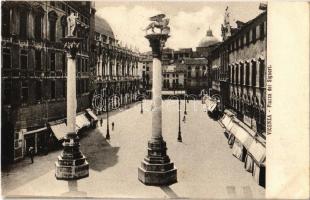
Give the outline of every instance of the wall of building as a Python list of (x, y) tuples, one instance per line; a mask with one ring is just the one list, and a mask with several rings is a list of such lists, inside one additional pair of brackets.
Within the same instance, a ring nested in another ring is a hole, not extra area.
[(267, 28), (267, 16), (265, 11), (242, 27), (226, 40), (211, 52), (209, 56), (211, 72), (212, 86), (210, 87), (213, 92), (221, 94), (222, 100), (222, 111), (226, 108), (231, 109), (236, 112), (238, 116), (243, 122), (256, 131), (263, 137), (265, 137), (265, 87), (267, 46), (266, 42)]
[(91, 35), (90, 22), (91, 11), (89, 2), (2, 2), (2, 15), (6, 17), (2, 21), (2, 33), (2, 92), (2, 104), (3, 112), (8, 116), (11, 123), (13, 131), (5, 131), (4, 134), (9, 132), (14, 133), (13, 141), (7, 141), (14, 143), (14, 153), (11, 153), (12, 160), (23, 156), (26, 153), (24, 149), (21, 154), (16, 152), (23, 148), (23, 135), (29, 131), (47, 126), (47, 122), (65, 117), (66, 113), (66, 57), (61, 39), (66, 35), (66, 16), (72, 11), (77, 12), (79, 16), (78, 20), (81, 25), (76, 28), (77, 35), (85, 38), (77, 55), (77, 94), (78, 112), (87, 108), (90, 106), (88, 81), (92, 68), (90, 60), (90, 52), (89, 35)]

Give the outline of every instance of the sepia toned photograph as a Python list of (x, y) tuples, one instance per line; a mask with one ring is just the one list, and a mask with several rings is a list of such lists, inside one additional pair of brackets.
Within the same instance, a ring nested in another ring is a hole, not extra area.
[(271, 87), (267, 84), (272, 82), (271, 67), (267, 63), (268, 36), (267, 18), (268, 2), (148, 1), (1, 1), (1, 197), (6, 198), (140, 198), (249, 199), (265, 199), (267, 180), (266, 138), (272, 133), (272, 118), (267, 108), (272, 108)]

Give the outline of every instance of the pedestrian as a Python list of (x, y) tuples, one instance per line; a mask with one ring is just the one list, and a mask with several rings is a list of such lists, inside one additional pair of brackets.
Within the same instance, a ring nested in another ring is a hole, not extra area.
[(112, 122), (112, 132), (114, 129), (114, 122)]
[(103, 123), (103, 119), (101, 117), (100, 121), (100, 125), (102, 128)]
[(31, 145), (29, 148), (29, 155), (31, 159), (31, 163), (35, 162), (34, 161), (33, 159), (34, 153), (34, 149)]
[(184, 114), (183, 119), (184, 124), (186, 121), (186, 116)]

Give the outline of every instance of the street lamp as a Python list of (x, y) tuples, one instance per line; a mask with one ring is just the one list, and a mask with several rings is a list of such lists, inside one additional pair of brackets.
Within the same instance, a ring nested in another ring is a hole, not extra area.
[(184, 115), (187, 115), (186, 104), (186, 93), (184, 93), (184, 102), (185, 106)]
[(141, 98), (141, 108), (140, 113), (143, 114), (143, 98)]
[(109, 83), (107, 80), (106, 93), (106, 107), (107, 123), (107, 130), (106, 139), (108, 140), (110, 139), (109, 128), (109, 93), (108, 91), (109, 87)]
[(177, 137), (178, 142), (182, 142), (181, 129), (181, 111), (180, 113), (181, 109), (181, 101), (179, 93), (178, 96), (179, 111), (178, 112), (179, 116), (179, 120), (178, 135), (178, 139)]

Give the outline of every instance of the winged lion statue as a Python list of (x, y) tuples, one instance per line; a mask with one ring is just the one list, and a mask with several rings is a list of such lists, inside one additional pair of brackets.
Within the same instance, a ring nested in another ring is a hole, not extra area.
[(154, 29), (157, 28), (160, 30), (160, 33), (169, 34), (170, 32), (170, 27), (168, 26), (169, 22), (169, 18), (164, 18), (166, 17), (165, 14), (160, 14), (152, 17), (150, 17), (150, 19), (152, 22), (144, 29), (146, 32), (151, 29), (153, 34), (154, 33), (155, 33)]

